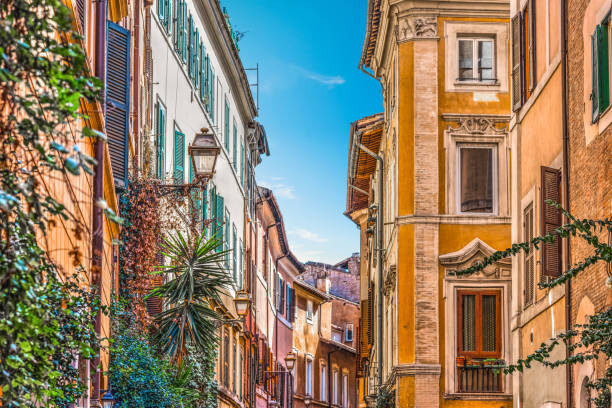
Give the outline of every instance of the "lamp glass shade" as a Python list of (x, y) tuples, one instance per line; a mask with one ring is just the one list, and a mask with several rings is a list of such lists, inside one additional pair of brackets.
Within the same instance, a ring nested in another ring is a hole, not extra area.
[(238, 316), (242, 317), (246, 316), (250, 302), (249, 296), (247, 292), (243, 290), (237, 292), (234, 301), (236, 312)]
[(114, 398), (110, 390), (109, 390), (104, 393), (104, 394), (101, 399), (102, 405), (103, 408), (112, 408), (114, 403)]
[(292, 371), (293, 370), (296, 359), (295, 353), (293, 353), (292, 351), (288, 353), (285, 358), (286, 367), (288, 371)]
[(202, 133), (197, 134), (193, 142), (188, 148), (188, 152), (191, 157), (194, 171), (196, 177), (211, 178), (214, 173), (214, 170), (217, 158), (220, 152), (219, 146), (217, 146), (214, 135), (211, 133), (207, 133), (207, 129), (202, 129)]
[(309, 406), (311, 402), (311, 397), (309, 396), (305, 396), (304, 399), (304, 404), (307, 406)]

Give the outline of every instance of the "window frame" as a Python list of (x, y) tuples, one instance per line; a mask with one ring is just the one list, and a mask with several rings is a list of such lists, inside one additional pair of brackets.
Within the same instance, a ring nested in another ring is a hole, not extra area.
[[(344, 342), (352, 342), (353, 340), (354, 327), (353, 323), (347, 323), (345, 326)], [(348, 335), (349, 331), (350, 329), (350, 336)]]
[(327, 386), (328, 388), (327, 379), (327, 365), (324, 361), (320, 361), (319, 365), (320, 381), (320, 385), (319, 389), (320, 393), (320, 401), (324, 402), (328, 402), (327, 393)]
[(312, 397), (313, 373), (313, 360), (312, 356), (307, 355), (306, 357), (305, 355), (305, 395)]
[(348, 408), (349, 404), (348, 397), (348, 375), (347, 373), (343, 371), (342, 376), (342, 407), (344, 408)]
[[(525, 308), (531, 305), (535, 302), (536, 292), (535, 287), (536, 273), (535, 269), (536, 263), (536, 250), (532, 250), (527, 253), (523, 253), (523, 275), (523, 307)], [(535, 237), (535, 207), (533, 202), (530, 202), (523, 210), (522, 214), (523, 218), (523, 236), (524, 242), (528, 242)], [(531, 275), (529, 275), (528, 268), (528, 263), (531, 262)]]
[(314, 304), (312, 300), (310, 299), (306, 299), (306, 322), (312, 324), (314, 316)]
[[(502, 340), (503, 342), (502, 331), (503, 323), (502, 306), (501, 302), (502, 298), (502, 289), (490, 289), (459, 289), (456, 293), (457, 310), (456, 319), (456, 342), (457, 346), (456, 353), (458, 357), (467, 357), (480, 359), (491, 358), (501, 358), (503, 347)], [(496, 351), (482, 351), (482, 320), (478, 318), (482, 312), (482, 296), (492, 295), (496, 297), (496, 331), (495, 335), (496, 341)], [(462, 351), (463, 341), (462, 333), (463, 329), (463, 321), (462, 316), (463, 308), (461, 300), (462, 296), (468, 296), (470, 295), (476, 296), (475, 308), (476, 324), (475, 343), (476, 347), (476, 351)]]
[[(456, 214), (461, 215), (480, 215), (491, 216), (499, 214), (499, 187), (498, 152), (499, 146), (495, 143), (482, 143), (456, 142), (456, 192), (455, 196), (456, 200)], [(461, 184), (462, 180), (461, 165), (461, 150), (465, 148), (470, 149), (479, 148), (492, 150), (492, 193), (492, 212), (465, 212), (461, 211), (461, 198), (462, 188)]]
[[(480, 34), (464, 34), (458, 33), (456, 44), (457, 50), (457, 69), (455, 82), (461, 84), (475, 84), (494, 85), (498, 83), (497, 66), (497, 40), (495, 34), (490, 35)], [(481, 42), (492, 42), (492, 68), (493, 78), (489, 79), (480, 79), (480, 73), (478, 51), (478, 44)], [(460, 45), (461, 41), (472, 41), (472, 78), (461, 78), (460, 73), (461, 69), (460, 64)]]

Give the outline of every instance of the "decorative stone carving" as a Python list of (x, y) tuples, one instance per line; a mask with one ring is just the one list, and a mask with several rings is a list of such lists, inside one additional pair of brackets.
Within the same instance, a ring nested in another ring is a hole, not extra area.
[(384, 281), (383, 290), (384, 296), (386, 297), (395, 290), (397, 269), (395, 265), (391, 266), (385, 277)]
[(460, 250), (455, 252), (439, 256), (441, 265), (445, 267), (446, 271), (445, 275), (447, 279), (471, 280), (486, 279), (490, 279), (511, 280), (511, 260), (507, 258), (501, 260), (479, 272), (469, 275), (456, 276), (454, 272), (469, 268), (493, 254), (495, 250), (478, 238), (474, 238), (470, 243)]
[(502, 135), (508, 132), (507, 126), (500, 128), (496, 127), (496, 123), (500, 123), (493, 118), (473, 116), (457, 117), (456, 120), (460, 125), (456, 127), (449, 127), (448, 130), (454, 133), (465, 133), (479, 135)]
[(396, 31), (397, 41), (400, 42), (416, 39), (424, 39), (437, 38), (437, 21), (436, 17), (430, 16), (405, 16), (407, 17), (400, 18), (396, 27)]

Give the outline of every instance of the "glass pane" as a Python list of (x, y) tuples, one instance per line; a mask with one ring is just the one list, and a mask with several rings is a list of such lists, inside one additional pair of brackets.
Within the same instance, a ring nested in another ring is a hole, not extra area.
[(465, 295), (461, 296), (462, 302), (462, 351), (475, 351), (475, 338), (476, 334), (475, 321), (475, 295)]
[(473, 40), (459, 40), (459, 79), (473, 79)]
[(488, 213), (493, 212), (493, 184), (492, 175), (493, 149), (489, 148), (460, 148), (461, 182), (461, 191), (460, 195), (461, 203), (461, 212)]
[(479, 78), (483, 80), (487, 80), (494, 79), (493, 72), (493, 41), (480, 41), (478, 44), (478, 50), (479, 72)]
[(482, 350), (492, 352), (496, 351), (496, 327), (497, 323), (496, 320), (497, 316), (496, 309), (496, 295), (482, 295), (482, 331), (483, 335), (482, 342)]

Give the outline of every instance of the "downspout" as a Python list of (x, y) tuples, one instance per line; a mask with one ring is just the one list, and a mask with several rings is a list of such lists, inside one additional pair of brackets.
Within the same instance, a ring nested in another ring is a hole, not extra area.
[[(102, 265), (103, 243), (103, 216), (102, 209), (94, 204), (104, 197), (104, 170), (105, 148), (103, 140), (97, 139), (94, 150), (95, 158), (97, 162), (94, 178), (94, 185), (92, 209), (93, 214), (92, 227), (92, 269), (93, 281), (101, 298), (102, 295)], [(99, 0), (95, 3), (96, 17), (95, 46), (95, 74), (106, 87), (106, 38), (107, 16), (107, 0)], [(91, 407), (99, 407), (101, 374), (100, 369), (100, 349), (98, 348), (96, 355), (90, 362), (90, 368), (94, 371), (92, 380)], [(98, 311), (94, 321), (94, 329), (97, 337), (101, 338), (101, 311)], [(104, 116), (106, 112), (106, 88), (103, 94), (102, 109)]]
[(134, 39), (133, 76), (133, 88), (132, 92), (133, 98), (133, 114), (134, 144), (135, 168), (138, 169), (139, 160), (140, 132), (139, 122), (140, 116), (140, 100), (139, 96), (140, 82), (139, 83), (140, 75), (140, 69), (139, 71), (140, 63), (140, 0), (135, 0), (134, 9)]
[(360, 143), (357, 143), (357, 147), (378, 161), (379, 165), (378, 194), (377, 229), (377, 247), (374, 251), (378, 251), (377, 262), (378, 279), (377, 286), (377, 318), (378, 322), (377, 331), (377, 349), (378, 371), (378, 387), (382, 386), (382, 361), (383, 357), (382, 342), (383, 332), (382, 328), (383, 306), (383, 263), (382, 259), (383, 253), (383, 201), (384, 187), (382, 178), (384, 173), (384, 161), (382, 157), (367, 148)]
[[(569, 157), (569, 139), (568, 116), (568, 98), (567, 83), (568, 79), (567, 58), (567, 1), (561, 0), (561, 22), (562, 26), (561, 31), (561, 64), (562, 86), (562, 119), (563, 141), (563, 171), (562, 171), (565, 194), (563, 196), (563, 206), (566, 210), (570, 210), (570, 201), (569, 190), (570, 186), (569, 173), (570, 168)], [(572, 326), (571, 311), (571, 278), (566, 282), (565, 295), (566, 330), (570, 331)], [(572, 366), (568, 364), (566, 367), (566, 407), (573, 408), (573, 391)], [(565, 264), (568, 269), (571, 261), (570, 251), (571, 247), (569, 237), (564, 240), (565, 251)], [(566, 360), (571, 357), (570, 343), (566, 348)]]

